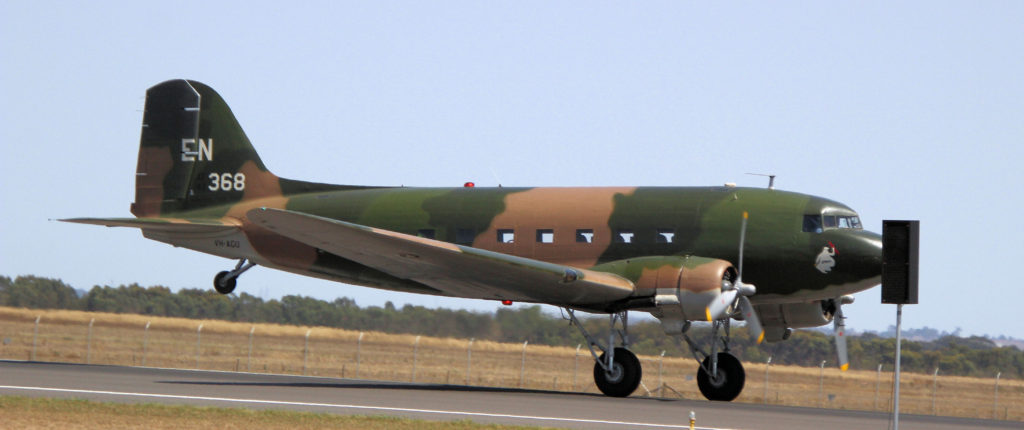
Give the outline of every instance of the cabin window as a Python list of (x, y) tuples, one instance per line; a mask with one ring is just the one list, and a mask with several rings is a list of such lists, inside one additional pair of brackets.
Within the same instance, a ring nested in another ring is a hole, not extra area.
[(592, 243), (594, 236), (594, 231), (591, 229), (576, 229), (576, 243)]
[(553, 229), (536, 229), (536, 241), (539, 243), (554, 243), (554, 236)]
[(617, 229), (614, 236), (614, 241), (617, 243), (632, 243), (634, 235), (633, 231), (630, 229)]
[(658, 228), (657, 231), (656, 243), (673, 243), (675, 234), (673, 229), (667, 228)]
[(514, 243), (514, 229), (497, 229), (497, 243)]
[(430, 239), (435, 239), (435, 230), (433, 229), (422, 229), (418, 230), (417, 235), (419, 237)]
[(803, 232), (822, 233), (822, 224), (820, 215), (805, 215), (803, 223)]
[(475, 238), (475, 230), (473, 229), (458, 228), (456, 231), (456, 243), (462, 245), (471, 245)]

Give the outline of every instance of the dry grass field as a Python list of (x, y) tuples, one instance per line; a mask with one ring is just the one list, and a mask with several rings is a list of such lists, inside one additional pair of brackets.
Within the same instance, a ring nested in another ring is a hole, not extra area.
[[(261, 372), (537, 389), (598, 392), (591, 378), (593, 363), (586, 348), (558, 347), (527, 345), (523, 368), (523, 345), (491, 342), (460, 339), (422, 337), (371, 332), (360, 332), (330, 328), (275, 325), (55, 310), (31, 310), (0, 307), (0, 358), (8, 359)], [(747, 371), (745, 391), (736, 401), (859, 410), (889, 410), (892, 390), (891, 365), (878, 374), (875, 369), (842, 372), (830, 365), (823, 369), (772, 365), (767, 371), (764, 363), (743, 363)], [(1024, 381), (1001, 378), (996, 401), (995, 380), (939, 375), (934, 386), (932, 375), (903, 373), (901, 389), (901, 413), (931, 414), (1024, 421)], [(702, 399), (694, 379), (697, 366), (692, 358), (641, 356), (644, 367), (643, 386), (634, 394)], [(38, 333), (35, 322), (39, 316)]]

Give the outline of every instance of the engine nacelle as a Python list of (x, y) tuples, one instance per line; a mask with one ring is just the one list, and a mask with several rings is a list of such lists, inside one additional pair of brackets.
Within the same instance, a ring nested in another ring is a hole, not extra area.
[(704, 320), (708, 304), (721, 294), (723, 279), (734, 280), (736, 272), (731, 263), (724, 260), (692, 256), (657, 256), (635, 258), (616, 261), (596, 266), (592, 269), (616, 274), (632, 281), (636, 287), (635, 298), (644, 298), (642, 307), (635, 308), (649, 311), (656, 317), (660, 319), (666, 332), (678, 332), (688, 320)]
[(835, 309), (831, 301), (815, 301), (806, 303), (773, 304), (757, 305), (755, 307), (765, 330), (765, 340), (770, 342), (788, 339), (789, 329), (816, 327), (828, 324), (832, 322)]

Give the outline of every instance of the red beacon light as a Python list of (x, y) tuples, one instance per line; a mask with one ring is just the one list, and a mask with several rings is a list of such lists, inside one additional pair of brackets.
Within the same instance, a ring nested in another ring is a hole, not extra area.
[(513, 304), (513, 301), (511, 300), (502, 300), (501, 303), (506, 306), (509, 306)]
[(471, 188), (475, 187), (475, 183), (473, 182), (466, 182), (465, 184), (464, 182), (464, 187), (467, 188)]

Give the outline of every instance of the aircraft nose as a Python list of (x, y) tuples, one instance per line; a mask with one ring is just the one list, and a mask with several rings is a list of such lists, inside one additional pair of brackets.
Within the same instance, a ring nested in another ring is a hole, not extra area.
[(854, 269), (860, 279), (865, 280), (881, 276), (882, 264), (882, 238), (879, 234), (867, 231), (858, 231), (846, 231), (848, 238), (845, 242), (851, 256), (855, 259)]

